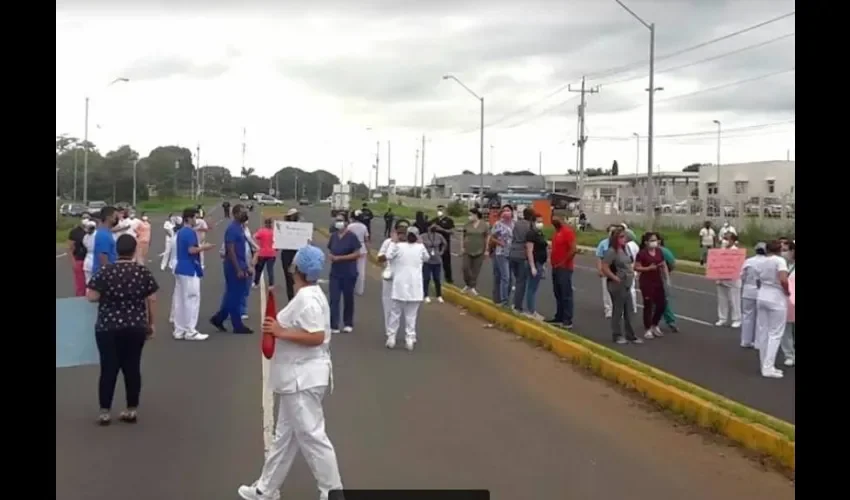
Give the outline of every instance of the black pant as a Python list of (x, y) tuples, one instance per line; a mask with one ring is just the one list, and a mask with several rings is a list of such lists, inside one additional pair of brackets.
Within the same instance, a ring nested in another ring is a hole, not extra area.
[(99, 402), (101, 410), (107, 410), (111, 409), (116, 384), (119, 372), (123, 373), (125, 388), (127, 408), (138, 408), (141, 386), (141, 371), (140, 366), (142, 351), (146, 340), (147, 330), (143, 328), (126, 328), (126, 329), (107, 331), (96, 331), (95, 336), (100, 357)]
[(230, 207), (223, 207), (224, 215), (225, 218), (230, 218)]
[(274, 287), (274, 273), (273, 268), (277, 257), (258, 257), (255, 267), (254, 281), (254, 285), (259, 285), (260, 280), (262, 277), (262, 273), (264, 269), (267, 271), (268, 283), (269, 287)]
[(451, 244), (450, 238), (446, 238), (447, 246), (447, 250), (441, 255), (442, 263), (442, 267), (444, 272), (445, 282), (449, 284), (453, 284), (452, 267)]
[(290, 270), (296, 251), (294, 250), (281, 250), (281, 261), (284, 273), (286, 292), (288, 300), (292, 300), (295, 294), (294, 291), (294, 279)]
[(386, 238), (390, 238), (392, 229), (393, 223), (392, 225), (392, 220), (388, 220), (386, 221), (385, 222), (385, 229), (384, 234)]

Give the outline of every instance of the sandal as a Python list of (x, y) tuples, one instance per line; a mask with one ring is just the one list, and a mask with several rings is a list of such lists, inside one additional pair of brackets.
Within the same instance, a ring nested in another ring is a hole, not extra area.
[(129, 423), (137, 423), (137, 414), (135, 410), (126, 410), (121, 413), (119, 417), (122, 422)]
[(98, 416), (97, 420), (97, 424), (101, 426), (106, 426), (110, 425), (111, 421), (111, 417), (109, 413), (102, 413)]

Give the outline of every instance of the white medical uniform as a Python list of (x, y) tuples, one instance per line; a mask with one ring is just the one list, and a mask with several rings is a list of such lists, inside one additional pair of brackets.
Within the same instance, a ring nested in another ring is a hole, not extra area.
[(126, 234), (131, 230), (131, 222), (129, 218), (124, 218), (117, 222), (114, 228), (113, 236), (116, 241), (121, 235)]
[(137, 238), (137, 229), (141, 223), (141, 220), (134, 217), (129, 217), (125, 219), (127, 227), (125, 234), (129, 234), (135, 238)]
[(751, 347), (755, 346), (757, 314), (758, 282), (758, 267), (765, 258), (764, 255), (758, 254), (747, 259), (742, 267), (741, 278), (741, 347)]
[[(392, 308), (392, 278), (388, 279), (382, 279), (382, 303), (385, 326), (385, 332), (389, 331), (389, 319)], [(377, 255), (380, 257), (387, 257), (390, 248), (393, 243), (391, 238), (387, 238), (382, 244)], [(386, 266), (392, 274), (392, 263), (387, 260)]]
[[(731, 313), (731, 321), (736, 328), (741, 322), (741, 295), (742, 281), (738, 279), (736, 280), (721, 280), (717, 282), (717, 305), (718, 317), (717, 326), (725, 325), (730, 319), (730, 311)], [(724, 248), (738, 249), (737, 245)]]
[(329, 345), (331, 339), (330, 326), (330, 308), (326, 296), (318, 285), (303, 286), (284, 309), (277, 314), (277, 321), (285, 328), (296, 328), (319, 335), (324, 335), (324, 342), (320, 346), (309, 347), (282, 340), (276, 339), (274, 355), (270, 362), (269, 375), (269, 386), (279, 407), (274, 437), (264, 463), (260, 479), (256, 482), (256, 488), (268, 495), (279, 490), (289, 472), (297, 451), (300, 449), (318, 484), (321, 499), (327, 499), (329, 491), (342, 489), (342, 485), (335, 450), (326, 432), (322, 400), (326, 393), (333, 392), (332, 366)]
[(360, 250), (361, 255), (357, 262), (357, 267), (358, 275), (354, 290), (356, 294), (361, 296), (365, 293), (366, 271), (366, 266), (368, 255), (368, 246), (366, 240), (369, 235), (367, 227), (362, 223), (358, 221), (353, 221), (348, 226), (348, 230), (356, 236), (361, 245)]
[[(205, 240), (206, 230), (210, 229), (208, 225), (202, 218), (198, 217), (196, 221), (195, 227), (198, 238), (199, 244), (203, 244)], [(201, 252), (200, 257), (201, 266), (204, 267), (205, 265), (204, 254)]]
[[(625, 247), (627, 255), (630, 257), (633, 267), (634, 265), (635, 259), (640, 250), (639, 245), (633, 240), (631, 240), (626, 243)], [(633, 313), (637, 315), (637, 289), (636, 285), (639, 277), (637, 272), (635, 272), (635, 276), (632, 282), (630, 291), (633, 305)], [(605, 286), (605, 291), (607, 291), (607, 280)], [(610, 301), (610, 293), (608, 296)]]
[(160, 266), (162, 271), (166, 270), (171, 258), (171, 250), (174, 243), (173, 236), (174, 238), (174, 223), (168, 218), (163, 225), (163, 228), (166, 234), (164, 250), (162, 254), (161, 264)]
[(83, 238), (82, 243), (86, 250), (86, 255), (83, 262), (83, 269), (86, 285), (90, 282), (93, 272), (92, 274), (94, 255), (94, 233), (87, 233)]
[[(795, 362), (795, 349), (793, 331), (794, 323), (786, 322), (785, 330), (780, 345), (781, 349), (785, 358), (785, 366), (793, 366)], [(789, 267), (789, 280), (794, 279), (795, 281), (795, 264), (791, 264)]]
[(760, 351), (761, 372), (763, 376), (776, 377), (780, 371), (775, 368), (775, 361), (785, 329), (787, 318), (787, 305), (788, 299), (779, 283), (779, 273), (788, 270), (786, 260), (777, 255), (769, 255), (758, 265), (758, 277), (760, 285), (757, 297), (757, 321), (756, 344)]
[(422, 266), (430, 257), (424, 245), (420, 243), (409, 243), (405, 241), (390, 245), (387, 257), (392, 266), (393, 272), (392, 288), (391, 292), (392, 304), (391, 312), (388, 319), (387, 338), (387, 347), (393, 347), (399, 326), (403, 314), (405, 322), (405, 342), (408, 349), (412, 349), (417, 339), (416, 325), (419, 308), (424, 297)]

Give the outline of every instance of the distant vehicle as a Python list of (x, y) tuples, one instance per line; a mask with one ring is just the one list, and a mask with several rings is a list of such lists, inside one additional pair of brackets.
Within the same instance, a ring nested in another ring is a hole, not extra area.
[(308, 206), (310, 203), (308, 199), (306, 198), (302, 198), (298, 200), (298, 204), (301, 206)]
[(332, 197), (328, 197), (319, 201), (320, 204), (330, 204), (332, 201)]
[(85, 205), (78, 203), (73, 203), (69, 204), (64, 204), (60, 206), (60, 215), (65, 216), (75, 217), (79, 217), (86, 213), (87, 213), (87, 208)]
[(86, 208), (86, 212), (90, 215), (95, 216), (99, 215), (101, 209), (107, 206), (107, 203), (103, 201), (91, 201)]
[(334, 217), (341, 212), (346, 212), (350, 210), (351, 193), (350, 184), (335, 184), (333, 188), (333, 194), (331, 198), (331, 216)]
[(246, 194), (242, 194), (239, 196), (239, 200), (242, 201), (247, 201), (249, 200), (249, 196)]
[(272, 196), (263, 194), (258, 196), (256, 200), (259, 205), (268, 206), (279, 206), (283, 205), (283, 202)]

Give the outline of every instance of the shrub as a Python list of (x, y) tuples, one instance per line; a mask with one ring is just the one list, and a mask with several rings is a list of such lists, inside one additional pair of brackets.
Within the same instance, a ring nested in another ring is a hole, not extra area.
[(460, 217), (466, 214), (469, 209), (467, 205), (458, 200), (452, 202), (446, 207), (447, 215), (451, 217)]

